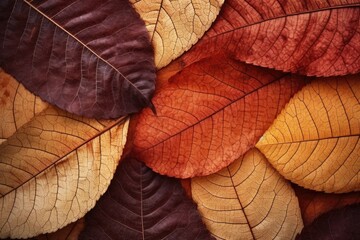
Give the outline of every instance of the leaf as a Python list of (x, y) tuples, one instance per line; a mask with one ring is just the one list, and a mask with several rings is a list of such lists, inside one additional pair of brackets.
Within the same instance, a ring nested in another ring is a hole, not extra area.
[(135, 159), (128, 158), (123, 160), (119, 166), (107, 192), (99, 200), (95, 208), (86, 215), (86, 225), (85, 229), (80, 236), (80, 239), (212, 239), (201, 220), (200, 216), (196, 210), (196, 206), (191, 200), (187, 198), (179, 182), (175, 179), (168, 178), (157, 174), (140, 162)]
[(162, 68), (187, 50), (201, 38), (205, 32), (211, 25), (217, 16), (224, 1), (225, 0), (216, 0), (212, 1), (204, 0), (177, 0), (173, 1), (153, 0), (130, 0), (136, 10), (144, 20), (151, 37), (151, 40), (155, 49), (155, 63), (158, 68)]
[(9, 137), (15, 133), (17, 129), (23, 125), (28, 122), (38, 113), (39, 113), (49, 106), (39, 98), (35, 96), (29, 92), (19, 83), (4, 71), (0, 67), (0, 112), (2, 113), (0, 116), (0, 143), (4, 142)]
[(264, 154), (275, 168), (286, 178), (299, 185), (312, 190), (341, 193), (360, 190), (360, 163), (359, 159), (360, 147), (359, 137), (360, 133), (360, 92), (359, 75), (352, 75), (344, 77), (317, 79), (297, 93), (278, 117), (273, 124), (256, 145)]
[(260, 1), (228, 0), (223, 7), (222, 12), (212, 28), (192, 50), (182, 58), (187, 65), (220, 52), (224, 52), (234, 55), (236, 59), (256, 65), (300, 74), (322, 76), (343, 75), (360, 72), (360, 0), (337, 0), (321, 1), (313, 0), (299, 1), (295, 0), (281, 1), (264, 0)]
[(183, 178), (207, 175), (218, 171), (228, 165), (251, 148), (270, 125), (282, 108), (294, 93), (302, 87), (304, 83), (303, 78), (279, 72), (247, 65), (222, 55), (218, 55), (198, 62), (186, 68), (172, 78), (168, 84), (164, 84), (154, 97), (153, 101), (157, 107), (157, 116), (146, 110), (133, 121), (137, 122), (136, 129), (131, 131), (133, 136), (133, 154), (155, 171), (161, 174)]
[[(35, 236), (44, 233), (54, 231), (84, 216), (87, 211), (92, 208), (99, 197), (103, 194), (110, 183), (121, 155), (126, 139), (128, 124), (128, 120), (124, 118), (113, 120), (102, 120), (88, 119), (64, 112), (56, 108), (50, 106), (32, 116), (27, 123), (16, 129), (14, 134), (0, 144), (0, 237), (23, 238)], [(15, 80), (11, 78), (0, 78), (2, 85), (4, 80), (9, 81), (8, 86), (16, 86)], [(18, 87), (19, 91), (12, 100), (21, 99), (20, 93), (22, 87)], [(24, 110), (24, 114), (31, 112), (35, 105), (27, 105), (30, 109)], [(30, 99), (36, 99), (33, 95)]]
[(0, 65), (11, 74), (28, 89), (46, 101), (70, 112), (90, 117), (103, 118), (114, 118), (135, 112), (146, 106), (152, 106), (150, 99), (154, 91), (155, 71), (153, 60), (153, 51), (143, 22), (127, 1), (107, 0), (109, 1), (94, 0), (86, 4), (73, 0), (64, 2), (57, 0), (44, 1), (8, 0), (2, 0), (0, 6)]
[(360, 204), (356, 204), (354, 205), (348, 206), (341, 209), (334, 210), (323, 215), (316, 219), (311, 225), (306, 227), (302, 230), (301, 234), (297, 236), (296, 240), (305, 240), (330, 239), (334, 240), (357, 239), (360, 235), (360, 224), (359, 220), (360, 212)]
[(339, 194), (333, 194), (313, 191), (306, 189), (300, 187), (295, 185), (294, 188), (296, 194), (299, 200), (299, 203), (302, 214), (303, 221), (305, 226), (311, 224), (316, 218), (325, 213), (331, 210), (343, 207), (352, 204), (356, 203), (360, 203), (360, 192), (355, 192)]
[(258, 150), (254, 148), (249, 151), (230, 165), (217, 173), (207, 176), (192, 179), (192, 192), (194, 201), (198, 204), (198, 208), (210, 232), (219, 239), (293, 239), (296, 234), (301, 231), (303, 225), (299, 208), (296, 196), (289, 183), (273, 169), (266, 159)]

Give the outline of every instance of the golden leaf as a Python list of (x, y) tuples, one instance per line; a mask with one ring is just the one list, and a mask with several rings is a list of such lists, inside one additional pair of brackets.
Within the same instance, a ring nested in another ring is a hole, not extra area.
[(306, 188), (320, 191), (341, 193), (360, 190), (360, 145), (359, 141), (360, 129), (360, 88), (359, 75), (350, 75), (345, 77), (318, 79), (298, 92), (289, 103), (256, 145), (265, 155), (276, 169), (286, 178)]
[[(78, 219), (94, 206), (96, 202), (105, 191), (110, 183), (121, 156), (126, 139), (128, 124), (128, 120), (124, 118), (113, 120), (98, 120), (75, 116), (51, 106), (47, 106), (39, 113), (33, 104), (23, 105), (23, 111), (17, 114), (32, 113), (32, 117), (23, 118), (29, 121), (17, 128), (14, 133), (0, 144), (0, 237), (23, 238), (54, 231)], [(12, 93), (13, 98), (9, 101), (15, 104), (6, 104), (6, 112), (15, 112), (16, 99), (27, 99), (30, 95), (21, 95), (23, 90)], [(1, 73), (0, 84), (8, 81), (8, 86), (16, 86), (15, 80)], [(3, 124), (8, 124), (13, 118), (10, 113), (3, 117)]]
[(294, 238), (296, 234), (300, 232), (303, 226), (300, 210), (296, 196), (289, 183), (273, 169), (266, 159), (257, 149), (253, 148), (243, 156), (227, 167), (217, 173), (204, 177), (192, 178), (192, 192), (194, 201), (198, 204), (198, 208), (208, 229), (217, 239), (290, 239)]

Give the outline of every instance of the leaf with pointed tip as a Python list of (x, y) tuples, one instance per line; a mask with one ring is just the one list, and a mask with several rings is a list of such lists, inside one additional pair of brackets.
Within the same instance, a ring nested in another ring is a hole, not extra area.
[(305, 189), (296, 185), (293, 186), (293, 187), (298, 198), (303, 220), (305, 226), (310, 224), (318, 217), (322, 214), (334, 209), (340, 208), (348, 205), (356, 203), (360, 203), (360, 192), (354, 192), (339, 194), (318, 192), (316, 191)]
[(303, 227), (300, 210), (295, 194), (289, 183), (273, 169), (266, 159), (258, 150), (254, 148), (228, 166), (217, 173), (208, 176), (195, 178), (192, 179), (192, 190), (193, 198), (196, 203), (205, 223), (212, 234), (219, 239), (292, 239)]
[(153, 99), (157, 109), (157, 117), (145, 109), (134, 121), (137, 121), (136, 129), (131, 131), (134, 139), (133, 144), (133, 154), (155, 171), (161, 174), (183, 178), (206, 175), (216, 172), (228, 165), (248, 150), (253, 147), (294, 93), (304, 85), (304, 78), (272, 70), (256, 67), (239, 62), (223, 55), (218, 55), (198, 62), (186, 68), (171, 78), (169, 83), (164, 83)]
[(100, 0), (89, 0), (84, 5), (81, 1), (71, 0), (67, 1), (53, 0), (46, 1), (42, 0), (31, 1), (25, 0), (1, 0), (0, 7), (0, 65), (32, 92), (39, 96), (44, 100), (72, 113), (99, 118), (114, 118), (138, 111), (143, 107), (152, 106), (150, 99), (154, 90), (155, 80), (155, 69), (153, 61), (153, 52), (145, 25), (128, 1), (123, 0), (119, 1), (113, 0), (104, 1)]
[[(45, 104), (44, 108), (39, 111), (34, 105), (38, 99), (28, 92), (11, 77), (0, 72), (0, 85), (5, 87), (0, 91), (8, 92), (4, 106), (0, 106), (0, 109), (7, 113), (13, 113), (19, 121), (15, 120), (15, 132), (0, 143), (0, 238), (22, 238), (35, 236), (40, 234), (54, 231), (84, 216), (86, 212), (94, 206), (97, 200), (105, 191), (108, 186), (118, 164), (127, 135), (128, 121), (124, 118), (113, 120), (98, 120), (79, 117)], [(6, 114), (3, 118), (0, 129), (6, 128), (13, 119), (13, 114)], [(24, 105), (19, 108), (17, 104), (27, 99), (31, 100), (30, 104)]]
[(223, 52), (234, 55), (239, 60), (256, 65), (300, 74), (322, 76), (343, 75), (360, 72), (360, 0), (331, 0), (327, 1), (309, 0), (304, 1), (292, 0), (283, 1), (263, 0), (256, 1), (240, 0), (227, 0), (224, 5), (221, 13), (213, 26), (189, 53), (185, 54), (182, 58), (187, 65), (209, 56)]
[(123, 160), (119, 166), (107, 192), (100, 199), (94, 209), (89, 212), (86, 216), (86, 226), (84, 231), (80, 234), (80, 239), (190, 239), (213, 239), (205, 227), (200, 216), (196, 210), (196, 206), (191, 200), (187, 198), (178, 180), (165, 177), (157, 174), (136, 159), (128, 158)]
[(211, 25), (217, 16), (224, 1), (225, 0), (215, 0), (211, 1), (205, 0), (175, 0), (170, 1), (166, 0), (130, 0), (136, 10), (144, 20), (151, 37), (155, 52), (155, 63), (158, 68), (162, 68), (187, 50), (201, 38), (205, 32)]
[(305, 227), (302, 231), (296, 238), (296, 240), (316, 240), (320, 239), (324, 240), (328, 239), (335, 240), (352, 240), (359, 239), (360, 233), (360, 223), (359, 219), (360, 213), (360, 204), (355, 204), (339, 209), (334, 210), (329, 212), (322, 215), (318, 218), (310, 225)]
[(303, 187), (319, 191), (340, 193), (360, 190), (360, 89), (360, 75), (350, 75), (344, 77), (322, 78), (317, 79), (310, 84), (306, 86), (291, 99), (289, 103), (256, 145), (264, 154), (275, 168), (286, 178)]

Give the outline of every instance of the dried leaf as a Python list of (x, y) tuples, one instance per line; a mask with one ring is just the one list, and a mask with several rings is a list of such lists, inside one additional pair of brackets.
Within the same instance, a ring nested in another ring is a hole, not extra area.
[(218, 55), (198, 62), (186, 68), (172, 78), (168, 84), (164, 84), (154, 97), (154, 102), (157, 107), (157, 116), (146, 110), (136, 119), (137, 123), (134, 133), (134, 154), (155, 171), (161, 174), (183, 178), (206, 175), (216, 172), (228, 165), (252, 147), (271, 124), (286, 103), (296, 91), (300, 89), (304, 82), (302, 78), (271, 70), (244, 64), (222, 55)]
[(84, 218), (82, 218), (77, 221), (68, 225), (65, 227), (53, 233), (50, 233), (38, 236), (34, 238), (31, 239), (33, 240), (77, 240), (81, 232), (84, 228), (85, 227), (85, 223)]
[[(23, 105), (24, 112), (17, 112), (18, 115), (32, 113), (31, 117), (23, 116), (18, 119), (28, 119), (28, 122), (17, 128), (15, 133), (2, 142), (0, 148), (0, 237), (22, 238), (35, 236), (44, 233), (54, 231), (84, 216), (86, 212), (94, 206), (97, 199), (103, 194), (110, 183), (121, 155), (126, 140), (128, 121), (123, 118), (115, 120), (97, 120), (78, 117), (50, 106), (39, 112), (34, 113), (34, 105)], [(27, 92), (24, 96), (24, 90), (14, 79), (8, 77), (0, 77), (0, 86), (7, 82), (6, 89), (10, 89), (10, 85), (20, 90), (10, 94), (12, 98), (5, 101), (13, 101), (13, 105), (6, 104), (6, 112), (15, 112), (16, 108), (12, 108), (17, 100), (32, 99), (34, 104), (36, 98)], [(1, 123), (5, 125), (12, 121), (12, 117)]]
[(189, 239), (212, 239), (209, 233), (204, 226), (193, 202), (187, 198), (179, 182), (175, 179), (168, 178), (157, 174), (152, 171), (142, 163), (134, 159), (129, 158), (123, 160), (117, 170), (108, 190), (101, 198), (94, 209), (89, 212), (86, 216), (86, 225), (85, 229), (80, 236), (80, 239)]
[(230, 165), (219, 172), (205, 177), (201, 177), (192, 179), (192, 186), (193, 200), (198, 203), (198, 208), (210, 232), (219, 239), (292, 239), (303, 227), (300, 210), (295, 194), (290, 185), (285, 179), (274, 170), (263, 155), (256, 149), (252, 149), (243, 156)]
[(325, 240), (329, 239), (334, 240), (354, 240), (359, 238), (360, 234), (360, 223), (359, 219), (360, 213), (360, 204), (356, 204), (354, 205), (348, 206), (341, 209), (334, 210), (323, 215), (318, 218), (309, 226), (307, 226), (302, 230), (301, 234), (296, 237), (296, 240), (316, 240), (321, 239)]
[(183, 59), (188, 65), (201, 59), (222, 52), (226, 52), (233, 55), (239, 60), (260, 66), (286, 71), (308, 75), (324, 76), (341, 75), (360, 72), (360, 0), (331, 0), (327, 1), (309, 0), (303, 1), (293, 0), (283, 1), (263, 0), (257, 1), (235, 0), (227, 0), (224, 5), (222, 12), (212, 28)]
[(276, 169), (286, 178), (303, 187), (319, 191), (332, 192), (347, 192), (360, 190), (360, 144), (359, 140), (360, 132), (360, 88), (359, 75), (318, 79), (298, 92), (278, 117), (273, 124), (256, 145), (265, 155)]
[(211, 25), (217, 16), (224, 1), (225, 0), (214, 0), (210, 1), (206, 0), (174, 0), (170, 1), (156, 0), (129, 0), (145, 22), (147, 28), (150, 34), (153, 45), (155, 49), (155, 63), (158, 68), (164, 67), (174, 59), (181, 55), (185, 51), (187, 50), (201, 38), (205, 32)]
[(150, 99), (154, 90), (155, 74), (153, 59), (153, 52), (145, 25), (130, 4), (126, 1), (109, 0), (105, 2), (101, 0), (91, 0), (84, 4), (80, 1), (40, 0), (35, 1), (21, 0), (2, 0), (0, 6), (0, 65), (11, 74), (28, 89), (45, 100), (70, 112), (90, 117), (103, 118), (114, 118), (135, 112), (146, 106), (152, 106)]
[(343, 207), (352, 204), (356, 203), (360, 203), (360, 192), (355, 192), (339, 194), (328, 193), (318, 192), (302, 188), (298, 186), (294, 185), (294, 189), (297, 196), (299, 200), (299, 204), (301, 209), (303, 221), (305, 226), (311, 224), (316, 218), (325, 213), (331, 210)]

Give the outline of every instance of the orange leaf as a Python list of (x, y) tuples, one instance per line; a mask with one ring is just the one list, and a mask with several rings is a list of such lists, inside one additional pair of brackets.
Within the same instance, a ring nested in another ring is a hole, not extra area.
[(203, 60), (188, 67), (174, 76), (168, 84), (164, 84), (153, 99), (157, 109), (157, 116), (146, 110), (136, 119), (137, 125), (134, 131), (133, 151), (138, 159), (143, 161), (154, 170), (159, 173), (182, 178), (196, 176), (207, 175), (218, 171), (229, 164), (252, 147), (263, 133), (267, 129), (289, 99), (303, 84), (302, 78), (275, 71), (247, 65), (224, 56), (220, 55)]
[(257, 1), (229, 0), (224, 3), (222, 12), (212, 28), (192, 50), (182, 58), (188, 65), (205, 57), (222, 52), (227, 52), (234, 55), (239, 60), (256, 65), (300, 74), (321, 76), (342, 75), (359, 72), (360, 68), (360, 4), (359, 0), (341, 1), (335, 0), (323, 1), (313, 0), (301, 1), (295, 0), (283, 1), (261, 0)]

